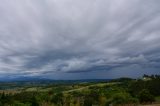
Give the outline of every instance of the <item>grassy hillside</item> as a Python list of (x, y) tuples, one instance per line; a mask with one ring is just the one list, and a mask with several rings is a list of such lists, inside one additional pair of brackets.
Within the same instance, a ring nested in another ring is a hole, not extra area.
[(6, 86), (6, 89), (1, 89), (0, 92), (0, 106), (110, 106), (108, 105), (117, 106), (131, 106), (151, 104), (159, 104), (160, 102), (160, 76), (145, 76), (145, 78), (139, 79), (122, 78), (114, 80), (108, 81), (83, 82), (69, 83), (46, 83), (48, 84), (42, 83), (36, 83), (32, 84), (23, 82), (23, 86), (20, 86), (22, 82), (10, 83), (1, 83), (1, 88), (5, 88)]

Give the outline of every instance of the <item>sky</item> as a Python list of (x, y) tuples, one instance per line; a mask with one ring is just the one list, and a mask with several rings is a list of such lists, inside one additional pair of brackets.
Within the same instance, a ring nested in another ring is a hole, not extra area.
[(160, 0), (0, 0), (0, 73), (0, 77), (18, 77), (22, 76), (33, 77), (41, 77), (55, 79), (105, 79), (123, 77), (139, 77), (144, 74), (160, 74)]

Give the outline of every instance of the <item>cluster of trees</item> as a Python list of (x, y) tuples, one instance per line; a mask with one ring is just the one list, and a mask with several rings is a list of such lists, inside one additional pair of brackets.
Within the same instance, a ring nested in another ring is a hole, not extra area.
[(130, 82), (128, 85), (129, 85), (128, 89), (129, 89), (131, 94), (134, 96), (138, 94), (138, 93), (144, 89), (148, 90), (153, 96), (159, 96), (160, 94), (160, 76), (156, 75), (151, 75), (153, 76), (148, 76), (148, 77), (153, 79), (145, 81), (140, 79), (135, 81)]
[(160, 75), (148, 75), (144, 74), (143, 77), (143, 78), (147, 78), (156, 79), (160, 79)]
[(23, 92), (15, 94), (5, 94), (4, 91), (1, 95), (0, 93), (0, 106), (39, 106), (39, 105), (38, 101), (36, 97), (38, 97), (38, 95), (35, 95), (35, 92)]

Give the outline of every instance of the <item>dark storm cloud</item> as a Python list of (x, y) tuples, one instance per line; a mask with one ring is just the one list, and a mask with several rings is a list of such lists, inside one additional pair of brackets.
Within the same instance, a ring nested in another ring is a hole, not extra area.
[[(100, 73), (105, 71), (106, 76), (117, 76), (110, 73), (116, 73), (116, 70), (120, 70), (119, 74), (123, 76), (127, 69), (129, 73), (133, 73), (132, 70), (138, 69), (140, 73), (143, 73), (146, 69), (152, 73), (158, 73), (160, 62), (160, 9), (158, 0), (89, 0), (85, 1), (79, 0), (31, 0), (15, 0), (11, 1), (5, 0), (0, 0), (0, 52), (0, 75), (30, 75), (35, 76), (39, 75), (50, 76), (50, 74), (57, 78), (60, 77), (76, 75), (80, 77), (82, 75), (77, 73), (90, 73), (85, 77), (92, 77), (97, 75), (97, 78), (104, 75), (100, 74)], [(134, 68), (135, 64), (138, 68)]]

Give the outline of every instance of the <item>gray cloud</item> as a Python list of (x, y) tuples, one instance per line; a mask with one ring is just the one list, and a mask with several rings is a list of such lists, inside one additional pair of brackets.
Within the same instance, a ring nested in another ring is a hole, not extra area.
[[(88, 78), (96, 77), (99, 78), (105, 71), (106, 77), (114, 76), (110, 73), (116, 73), (118, 69), (120, 75), (114, 74), (118, 76), (125, 75), (127, 69), (129, 73), (133, 73), (132, 70), (136, 70), (140, 71), (140, 73), (146, 73), (143, 70), (147, 69), (151, 73), (159, 73), (160, 57), (160, 29), (159, 31), (160, 23), (160, 12), (159, 1), (155, 0), (99, 0), (94, 1), (90, 0), (85, 1), (79, 0), (39, 0), (22, 0), (24, 1), (16, 0), (11, 1), (5, 0), (1, 0), (0, 7), (0, 15), (1, 13), (0, 22), (0, 75), (9, 75), (44, 76), (49, 76), (53, 78), (60, 78), (70, 76), (74, 77), (75, 76), (79, 77), (84, 75), (85, 79), (88, 74)], [(131, 67), (137, 65), (138, 68)]]

